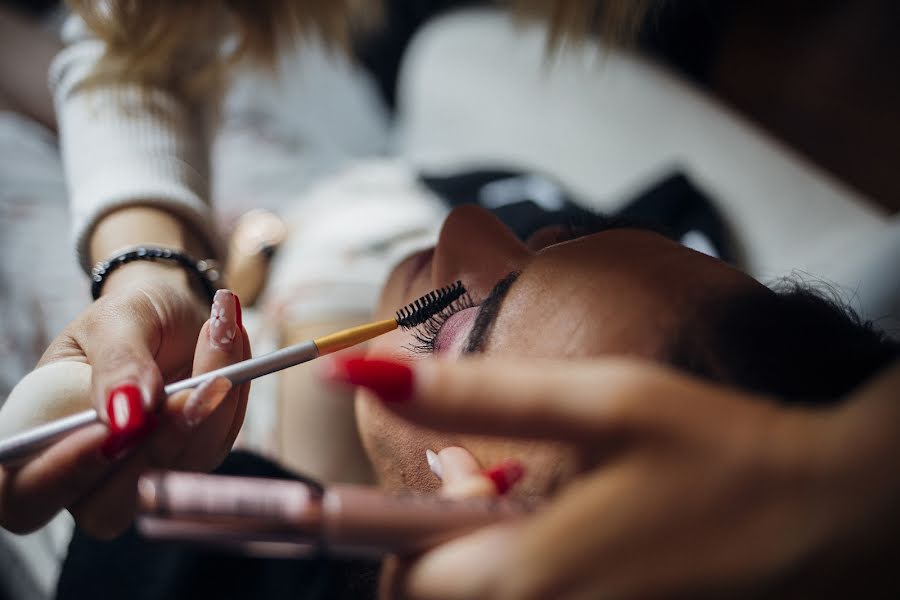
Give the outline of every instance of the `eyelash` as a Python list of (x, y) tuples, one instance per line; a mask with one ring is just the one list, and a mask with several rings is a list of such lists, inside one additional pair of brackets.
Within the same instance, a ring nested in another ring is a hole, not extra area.
[(461, 310), (474, 307), (476, 305), (467, 291), (459, 298), (442, 310), (431, 317), (412, 331), (412, 335), (415, 341), (404, 346), (405, 349), (414, 354), (431, 354), (435, 351), (434, 344), (437, 336), (442, 326), (448, 319)]

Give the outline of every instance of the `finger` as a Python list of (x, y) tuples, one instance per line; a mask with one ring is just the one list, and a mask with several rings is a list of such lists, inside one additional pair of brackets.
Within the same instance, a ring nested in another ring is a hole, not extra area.
[(137, 481), (140, 475), (148, 469), (147, 453), (139, 449), (121, 459), (115, 470), (108, 471), (105, 476), (76, 500), (67, 506), (79, 527), (93, 537), (104, 540), (108, 540), (118, 536), (128, 528), (135, 515), (137, 499)]
[[(194, 375), (205, 373), (249, 358), (249, 346), (242, 322), (242, 313), (239, 298), (229, 290), (219, 290), (216, 294), (211, 313), (211, 317), (206, 327), (206, 337), (201, 333), (194, 361)], [(178, 461), (182, 467), (207, 470), (218, 465), (230, 449), (236, 434), (235, 425), (239, 426), (243, 419), (249, 383), (231, 389), (218, 406), (209, 411), (202, 411), (201, 418), (191, 435), (191, 444)], [(192, 411), (192, 405), (188, 402), (184, 408), (186, 416)]]
[(387, 407), (415, 422), (435, 429), (463, 433), (594, 442), (601, 436), (608, 440), (663, 423), (670, 417), (684, 414), (687, 408), (726, 396), (739, 396), (735, 392), (696, 380), (659, 365), (637, 360), (611, 358), (583, 361), (516, 360), (496, 357), (447, 361), (418, 361), (412, 365), (388, 359), (350, 357), (334, 361), (323, 375), (333, 380), (366, 387), (378, 395)]
[[(214, 467), (222, 458), (233, 440), (228, 440), (236, 413), (246, 399), (240, 388), (233, 388), (229, 379), (218, 377), (203, 383), (196, 388), (175, 394), (166, 401), (164, 424), (138, 452), (93, 490), (80, 499), (71, 509), (80, 525), (91, 530), (95, 535), (109, 537), (117, 534), (129, 525), (135, 512), (137, 478), (150, 466), (206, 469)], [(202, 327), (195, 349), (193, 375), (199, 375), (240, 361), (244, 358), (245, 340), (237, 297), (227, 290), (218, 290), (214, 300), (209, 321)]]
[(446, 485), (452, 485), (473, 477), (480, 476), (482, 469), (480, 465), (471, 453), (461, 447), (451, 446), (444, 449), (437, 453), (437, 459), (441, 464), (442, 482)]
[(464, 449), (459, 447), (448, 447), (440, 451), (436, 457), (441, 466), (442, 482), (441, 495), (452, 498), (487, 497), (495, 496), (497, 492), (492, 480), (483, 475), (481, 467), (472, 455)]
[[(235, 410), (231, 429), (227, 437), (224, 441), (225, 445), (222, 460), (231, 449), (241, 429), (246, 413), (250, 390), (252, 382), (248, 381), (240, 385), (237, 392), (238, 396), (238, 402)], [(243, 356), (247, 359), (252, 358), (252, 350), (247, 333), (243, 331)]]
[(404, 591), (399, 596), (413, 600), (473, 600), (485, 598), (513, 597), (524, 597), (513, 595), (501, 596), (494, 583), (494, 574), (507, 573), (509, 577), (515, 577), (515, 572), (509, 562), (510, 548), (515, 546), (515, 541), (518, 535), (518, 524), (503, 524), (482, 529), (461, 538), (445, 543), (426, 553), (399, 573), (403, 579), (394, 585)]
[[(230, 290), (218, 290), (212, 304), (210, 318), (203, 326), (197, 340), (193, 363), (193, 377), (236, 363), (244, 359), (243, 327), (240, 318), (241, 313), (239, 299)], [(196, 424), (211, 416), (211, 412), (203, 414), (203, 407), (187, 401), (192, 396), (187, 392), (172, 396), (167, 404), (172, 408), (180, 408), (183, 418)], [(226, 422), (230, 425), (238, 394), (229, 394), (230, 403), (223, 404), (221, 414), (217, 414), (212, 423), (221, 425)], [(194, 400), (201, 400), (204, 396), (193, 395)]]
[(219, 376), (204, 382), (192, 391), (184, 403), (181, 413), (183, 426), (188, 429), (193, 429), (205, 421), (220, 405), (232, 387), (232, 383), (227, 378)]
[(64, 507), (69, 505), (84, 494), (105, 476), (112, 463), (100, 451), (108, 436), (108, 428), (102, 424), (95, 424), (70, 434), (26, 463), (15, 467), (0, 467), (0, 525), (17, 533), (22, 533), (33, 530), (45, 523)]
[(614, 590), (618, 554), (633, 540), (629, 537), (629, 517), (641, 504), (634, 502), (636, 470), (625, 468), (607, 472), (602, 476), (574, 484), (552, 503), (526, 519), (482, 529), (470, 535), (453, 540), (425, 553), (406, 570), (404, 585), (409, 597), (418, 599), (541, 598), (620, 597)]
[[(118, 535), (129, 526), (135, 514), (137, 482), (141, 474), (151, 467), (171, 467), (173, 462), (182, 454), (191, 434), (203, 420), (219, 406), (231, 388), (231, 382), (223, 377), (217, 377), (200, 385), (189, 394), (184, 411), (153, 435), (147, 444), (137, 449), (117, 465), (116, 469), (79, 497), (69, 508), (81, 528), (99, 538), (108, 539)], [(213, 450), (205, 447), (205, 454), (219, 455)]]
[(200, 324), (194, 298), (152, 288), (136, 289), (124, 294), (111, 295), (96, 301), (74, 325), (72, 335), (94, 369), (93, 401), (106, 420), (111, 392), (121, 385), (136, 385), (146, 406), (156, 407), (163, 399), (161, 370), (171, 376), (187, 375), (187, 371), (181, 371), (189, 362)]
[(101, 419), (109, 424), (112, 431), (126, 433), (138, 430), (143, 426), (147, 413), (157, 405), (162, 395), (163, 378), (152, 351), (161, 343), (156, 309), (151, 300), (144, 296), (136, 296), (124, 304), (119, 298), (102, 299), (96, 303), (89, 318), (84, 321), (74, 335), (92, 368), (92, 401)]
[(489, 497), (507, 494), (524, 475), (524, 466), (516, 459), (507, 459), (489, 469), (483, 469), (472, 455), (465, 449), (458, 447), (447, 447), (436, 455), (442, 474), (442, 482), (441, 495), (452, 498)]
[[(174, 426), (153, 439), (150, 448), (151, 462), (158, 467), (171, 467), (176, 460), (179, 466), (195, 468), (206, 468), (214, 466), (230, 445), (234, 420), (242, 415), (246, 394), (242, 386), (233, 387), (225, 378), (217, 378), (193, 389), (174, 394), (166, 402), (165, 411)], [(228, 290), (218, 290), (212, 306), (210, 319), (203, 326), (197, 340), (193, 364), (193, 376), (200, 375), (243, 360), (247, 346), (245, 333), (242, 325), (239, 299)]]

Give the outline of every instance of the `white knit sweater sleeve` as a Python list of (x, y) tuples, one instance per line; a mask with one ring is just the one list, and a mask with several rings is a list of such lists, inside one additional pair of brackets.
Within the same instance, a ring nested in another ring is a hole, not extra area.
[(213, 248), (219, 248), (209, 205), (210, 188), (209, 165), (209, 125), (216, 97), (195, 105), (188, 105), (169, 90), (128, 84), (104, 85), (85, 90), (80, 88), (104, 52), (105, 44), (92, 36), (82, 20), (74, 16), (66, 22), (63, 35), (67, 45), (52, 62), (49, 76), (56, 109), (61, 152), (67, 180), (76, 246), (80, 263), (86, 271), (91, 268), (88, 244), (92, 230), (100, 218), (112, 210), (129, 205), (148, 205), (162, 208), (181, 217)]

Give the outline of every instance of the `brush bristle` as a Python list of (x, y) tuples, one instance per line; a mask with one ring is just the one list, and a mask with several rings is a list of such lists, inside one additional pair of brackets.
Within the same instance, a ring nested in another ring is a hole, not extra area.
[(413, 328), (425, 322), (430, 318), (446, 308), (465, 294), (466, 290), (461, 281), (457, 281), (451, 285), (432, 291), (404, 307), (396, 312), (396, 319), (399, 326), (405, 329)]

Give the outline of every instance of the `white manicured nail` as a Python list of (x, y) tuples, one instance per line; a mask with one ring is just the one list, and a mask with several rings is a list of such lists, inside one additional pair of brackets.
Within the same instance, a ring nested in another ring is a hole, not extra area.
[(236, 314), (237, 314), (235, 295), (228, 290), (221, 289), (216, 292), (211, 308), (209, 332), (209, 341), (213, 348), (225, 352), (230, 352), (237, 334)]
[(443, 474), (441, 461), (439, 457), (435, 452), (430, 449), (426, 449), (426, 457), (429, 467), (431, 471), (438, 479), (443, 480)]
[(203, 421), (217, 408), (232, 386), (231, 382), (227, 378), (219, 376), (205, 381), (192, 391), (183, 408), (183, 417), (185, 425), (189, 428), (195, 427)]
[(153, 407), (154, 401), (154, 396), (150, 393), (150, 387), (143, 383), (140, 385), (140, 389), (142, 398), (142, 403), (146, 411), (150, 411)]

